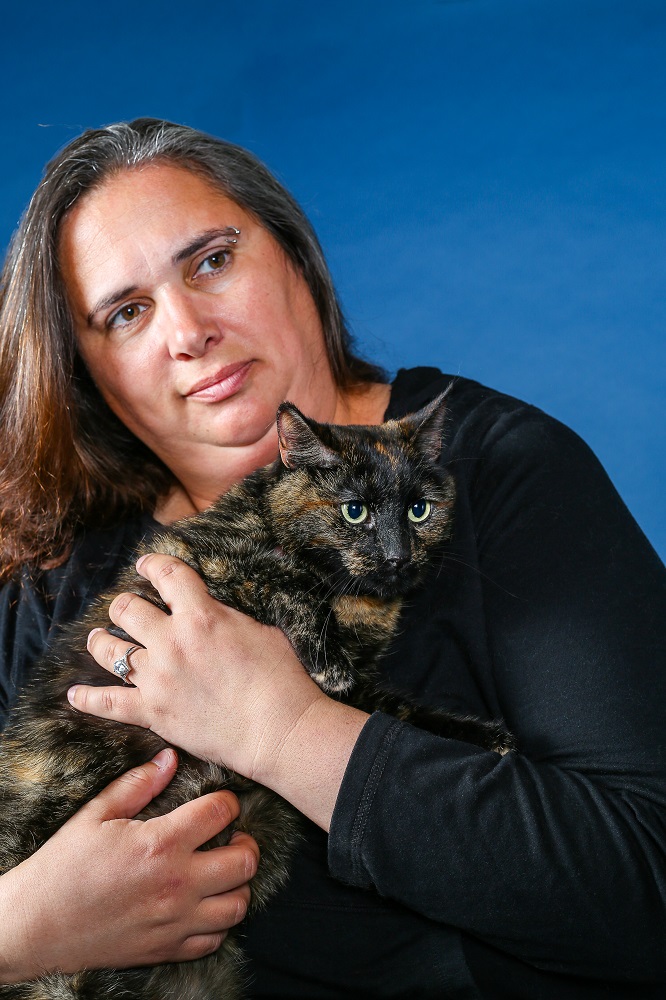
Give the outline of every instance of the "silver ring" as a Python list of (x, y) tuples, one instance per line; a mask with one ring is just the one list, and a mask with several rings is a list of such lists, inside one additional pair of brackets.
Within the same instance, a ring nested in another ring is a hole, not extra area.
[(122, 657), (115, 661), (113, 667), (113, 672), (122, 679), (125, 684), (131, 683), (127, 679), (131, 669), (128, 659), (131, 653), (143, 647), (137, 645), (133, 645), (128, 647)]

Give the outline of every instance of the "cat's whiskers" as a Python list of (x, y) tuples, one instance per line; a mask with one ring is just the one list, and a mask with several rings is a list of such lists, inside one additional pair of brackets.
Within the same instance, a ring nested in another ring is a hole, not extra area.
[(323, 656), (325, 668), (328, 669), (328, 662), (326, 636), (331, 617), (333, 612), (331, 607), (329, 610), (323, 623), (319, 639), (320, 647), (323, 646)]
[(441, 555), (436, 572), (437, 579), (445, 568), (444, 563), (449, 562), (454, 563), (474, 572), (480, 577), (512, 598), (519, 599), (519, 597), (500, 584), (477, 566), (450, 552), (445, 552)]

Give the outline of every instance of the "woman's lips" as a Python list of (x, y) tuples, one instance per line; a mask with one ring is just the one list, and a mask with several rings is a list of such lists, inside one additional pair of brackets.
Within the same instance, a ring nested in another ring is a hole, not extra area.
[(200, 400), (207, 402), (218, 402), (234, 394), (244, 382), (253, 361), (247, 361), (227, 366), (216, 373), (196, 383), (185, 395), (188, 398)]

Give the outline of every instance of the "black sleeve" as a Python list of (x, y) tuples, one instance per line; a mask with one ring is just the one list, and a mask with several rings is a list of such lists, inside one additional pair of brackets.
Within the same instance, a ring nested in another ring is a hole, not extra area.
[(36, 661), (45, 649), (49, 631), (50, 619), (47, 600), (28, 573), (23, 573), (21, 577), (6, 584), (0, 592), (0, 730), (4, 728), (8, 714), (16, 695), (27, 679), (30, 665)]
[(571, 431), (527, 406), (494, 420), (481, 441), (469, 484), (484, 608), (476, 623), (489, 649), (488, 701), (499, 705), (518, 741), (519, 753), (502, 757), (439, 738), (377, 713), (367, 723), (354, 750), (338, 798), (328, 842), (331, 873), (348, 884), (370, 887), (437, 921), (447, 923), (536, 968), (583, 977), (639, 983), (666, 982), (666, 572), (589, 449)]
[(0, 730), (5, 726), (8, 714), (18, 693), (30, 677), (34, 665), (47, 648), (56, 631), (63, 625), (79, 617), (97, 595), (112, 585), (121, 567), (130, 556), (142, 536), (157, 527), (150, 518), (137, 518), (117, 525), (109, 529), (87, 532), (78, 539), (68, 560), (57, 568), (43, 571), (27, 567), (0, 590)]

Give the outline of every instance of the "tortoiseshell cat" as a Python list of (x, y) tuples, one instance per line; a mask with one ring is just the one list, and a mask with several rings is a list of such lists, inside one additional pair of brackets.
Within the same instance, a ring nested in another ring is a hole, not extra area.
[[(278, 411), (280, 459), (235, 486), (206, 512), (176, 523), (144, 548), (181, 557), (200, 573), (214, 597), (286, 633), (304, 666), (324, 691), (369, 711), (379, 708), (443, 736), (465, 740), (502, 753), (511, 748), (511, 738), (499, 724), (422, 709), (378, 688), (377, 664), (396, 627), (403, 595), (417, 584), (450, 535), (455, 489), (451, 475), (438, 463), (445, 412), (445, 393), (417, 413), (379, 426), (351, 427), (317, 424), (286, 402)], [(0, 872), (5, 872), (37, 849), (73, 812), (124, 771), (151, 758), (166, 744), (153, 732), (74, 712), (65, 696), (73, 682), (103, 685), (122, 682), (98, 668), (86, 651), (86, 636), (93, 626), (107, 627), (110, 596), (100, 598), (82, 621), (67, 628), (38, 667), (35, 680), (24, 693), (0, 744)], [(132, 997), (147, 1000), (233, 1000), (241, 991), (242, 954), (232, 931), (216, 954), (198, 961), (127, 970), (90, 970), (73, 976), (51, 975), (34, 982), (0, 988), (0, 995), (17, 1000)], [(208, 846), (226, 843), (235, 828), (251, 832), (260, 845), (262, 862), (253, 883), (253, 909), (263, 904), (286, 879), (289, 856), (297, 839), (296, 811), (274, 793), (225, 769), (179, 752), (180, 766), (169, 787), (142, 813), (143, 817), (161, 814), (194, 797), (225, 786), (240, 795), (241, 815), (236, 823)], [(163, 606), (153, 588), (130, 566), (113, 591), (133, 590)]]

